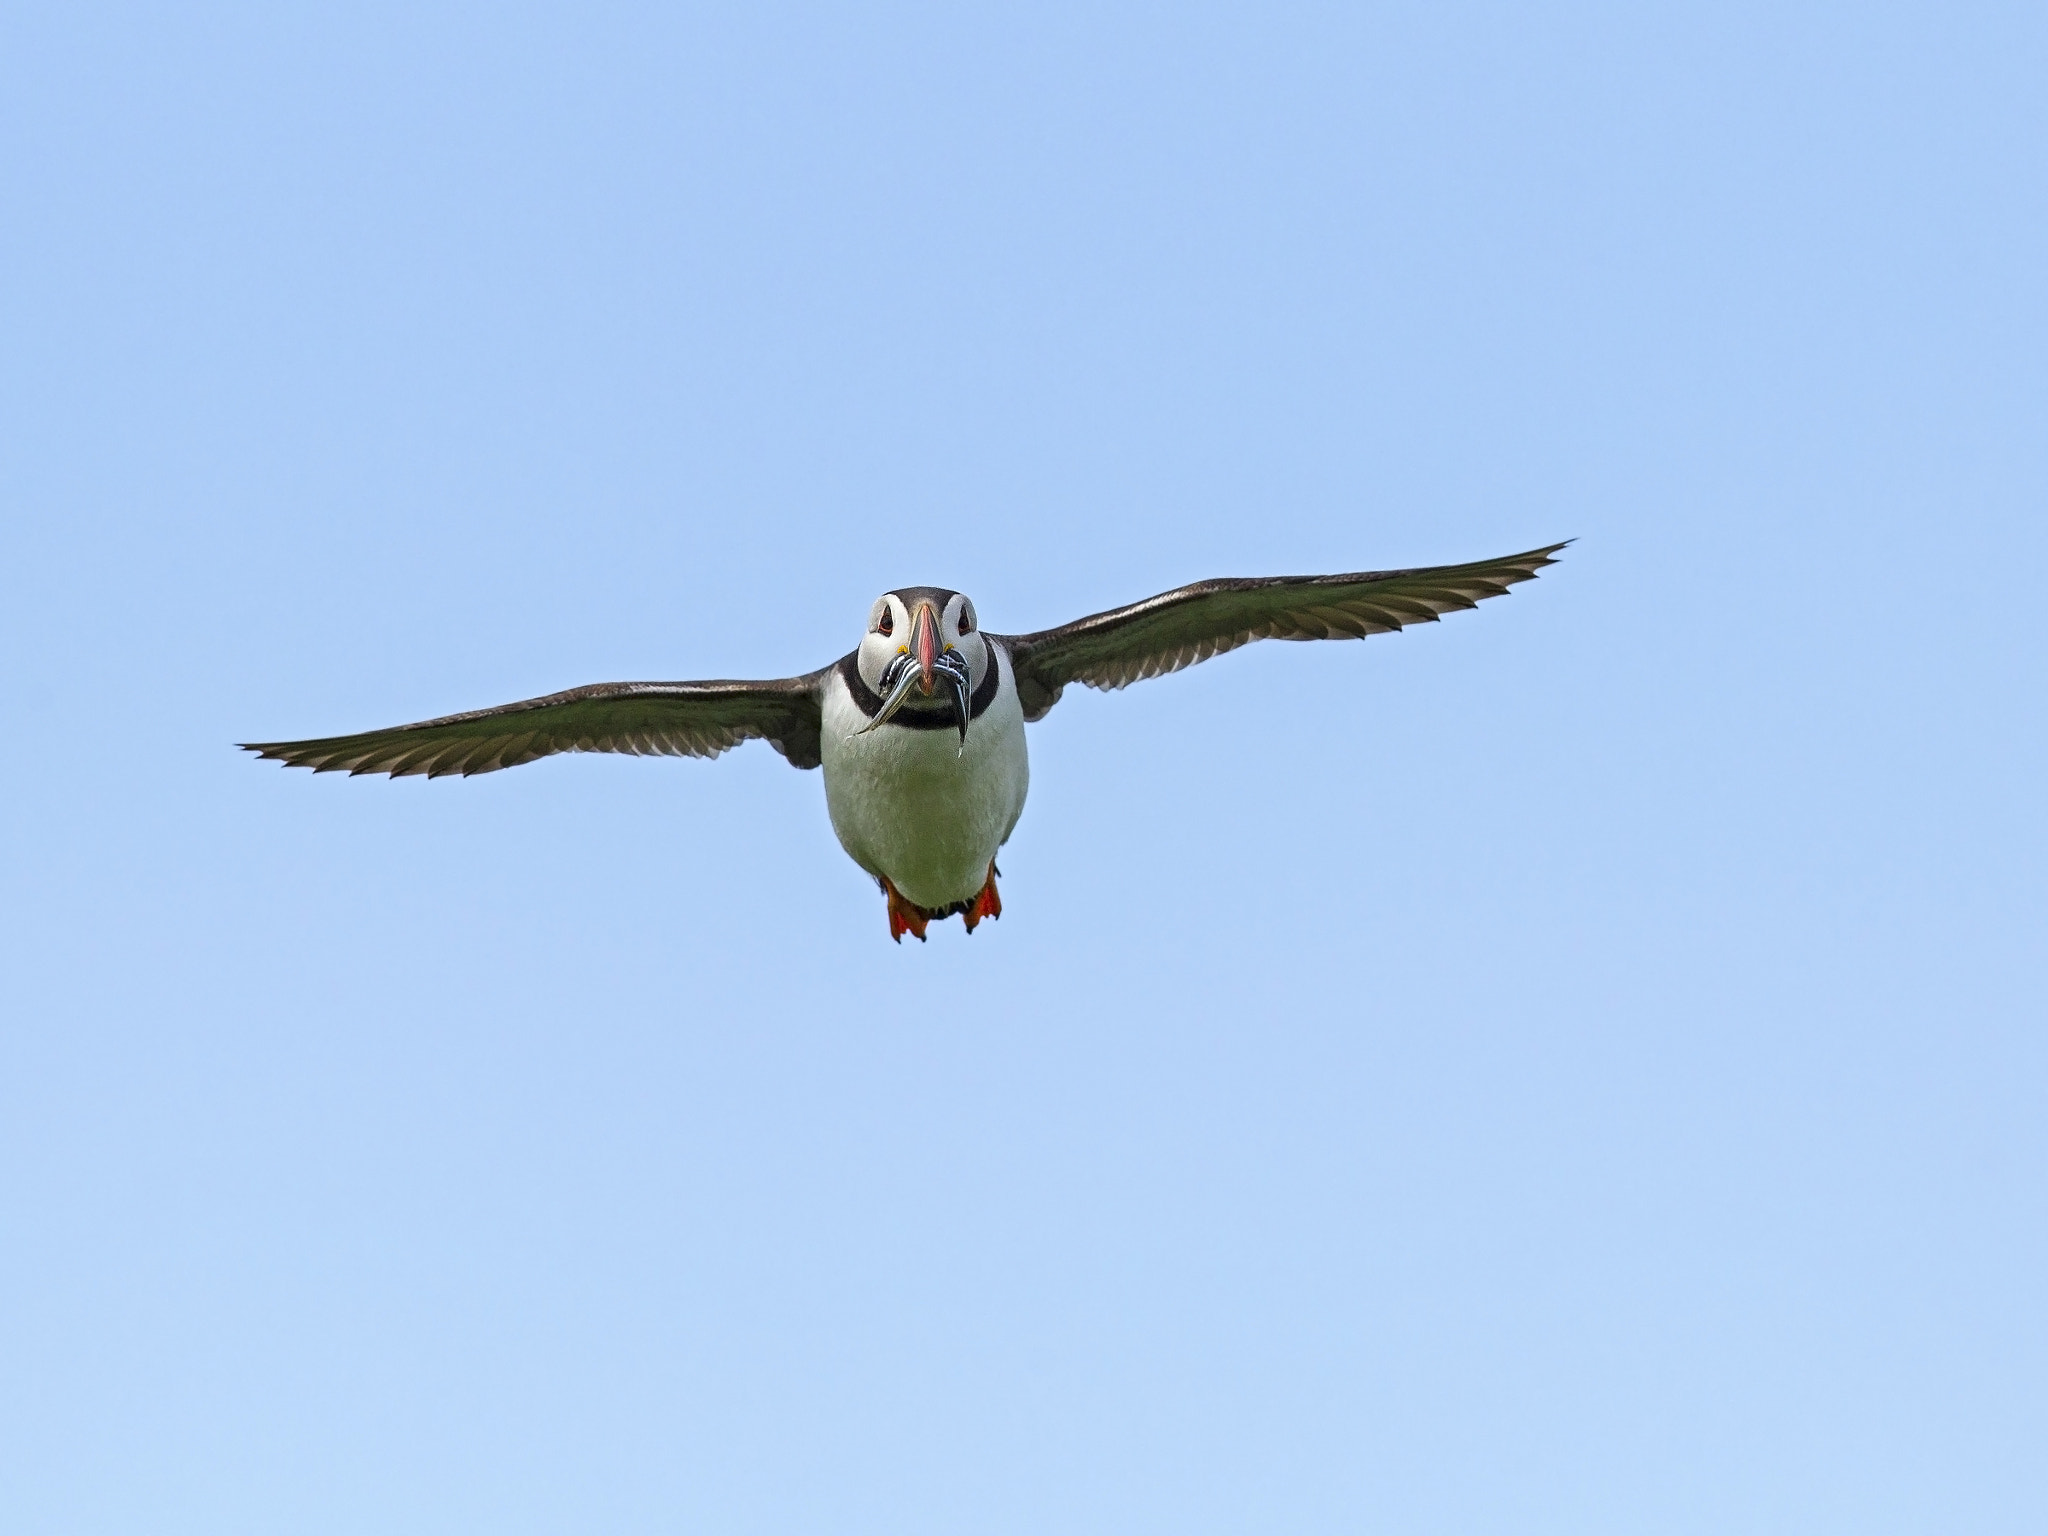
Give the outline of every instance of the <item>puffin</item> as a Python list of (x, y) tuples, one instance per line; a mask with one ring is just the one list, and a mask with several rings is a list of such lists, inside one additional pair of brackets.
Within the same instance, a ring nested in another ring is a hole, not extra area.
[(875, 599), (856, 649), (819, 670), (778, 680), (603, 683), (396, 727), (322, 739), (239, 744), (259, 757), (315, 771), (433, 777), (489, 773), (568, 751), (711, 758), (758, 737), (800, 770), (821, 768), (831, 823), (844, 850), (886, 896), (889, 936), (925, 939), (929, 924), (958, 914), (968, 932), (1002, 912), (995, 858), (1021, 818), (1029, 782), (1026, 726), (1044, 718), (1071, 683), (1108, 691), (1177, 671), (1258, 640), (1347, 639), (1400, 630), (1503, 594), (1554, 561), (1569, 540), (1514, 555), (1471, 563), (1399, 570), (1201, 581), (1051, 629), (1015, 635), (984, 631), (973, 603), (962, 592), (933, 586), (901, 586)]

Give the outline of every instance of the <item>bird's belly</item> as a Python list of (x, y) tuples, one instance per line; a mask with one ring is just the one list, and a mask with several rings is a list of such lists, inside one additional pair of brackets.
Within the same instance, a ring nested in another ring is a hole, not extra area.
[(891, 723), (856, 736), (866, 720), (835, 677), (824, 702), (821, 745), (828, 806), (835, 832), (848, 854), (870, 874), (887, 878), (907, 900), (931, 910), (972, 898), (980, 891), (995, 855), (1020, 816), (1029, 782), (1023, 718), (1013, 690), (1005, 687), (980, 718), (972, 721), (964, 747), (954, 727), (925, 731)]

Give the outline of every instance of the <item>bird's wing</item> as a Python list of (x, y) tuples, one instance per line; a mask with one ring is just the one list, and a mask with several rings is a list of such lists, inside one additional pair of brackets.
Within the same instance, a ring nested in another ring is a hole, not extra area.
[(1561, 543), (1511, 556), (1467, 564), (1394, 571), (1290, 577), (1220, 579), (1196, 583), (1050, 630), (1014, 637), (995, 636), (1009, 651), (1026, 720), (1038, 720), (1052, 707), (1069, 681), (1109, 690), (1187, 667), (1255, 640), (1273, 638), (1296, 640), (1358, 638), (1436, 619), (1446, 611), (1470, 607), (1536, 575), (1565, 545)]
[(714, 757), (750, 738), (764, 738), (796, 768), (820, 766), (820, 696), (829, 668), (800, 677), (767, 681), (648, 682), (598, 684), (492, 708), (350, 736), (243, 746), (261, 757), (322, 772), (386, 773), (392, 776), (475, 774), (523, 764), (554, 753), (595, 751), (650, 755)]

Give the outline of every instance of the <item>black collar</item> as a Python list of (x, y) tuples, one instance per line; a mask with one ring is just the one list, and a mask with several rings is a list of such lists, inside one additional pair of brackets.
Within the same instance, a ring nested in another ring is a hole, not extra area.
[[(881, 710), (884, 700), (869, 687), (859, 673), (857, 651), (841, 659), (838, 669), (856, 706), (871, 720)], [(994, 700), (999, 688), (1000, 653), (998, 648), (984, 637), (982, 641), (987, 658), (983, 679), (970, 698), (970, 720), (979, 719)], [(906, 703), (888, 723), (919, 730), (957, 729), (951, 710), (922, 710)]]

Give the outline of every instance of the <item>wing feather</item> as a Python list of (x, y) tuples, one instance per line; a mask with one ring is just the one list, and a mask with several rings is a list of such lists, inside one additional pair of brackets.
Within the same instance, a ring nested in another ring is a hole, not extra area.
[(1311, 640), (1364, 637), (1430, 621), (1506, 593), (1513, 584), (1533, 578), (1570, 540), (1518, 554), (1464, 565), (1316, 576), (1224, 579), (1200, 582), (1050, 630), (1014, 637), (995, 636), (1009, 651), (1027, 721), (1042, 718), (1070, 681), (1108, 690), (1182, 669), (1259, 639)]
[(261, 757), (322, 772), (433, 777), (487, 773), (562, 752), (614, 752), (638, 755), (715, 757), (749, 739), (764, 739), (799, 769), (820, 764), (820, 696), (829, 668), (800, 677), (767, 681), (650, 682), (598, 684), (492, 708), (348, 736), (244, 746)]

